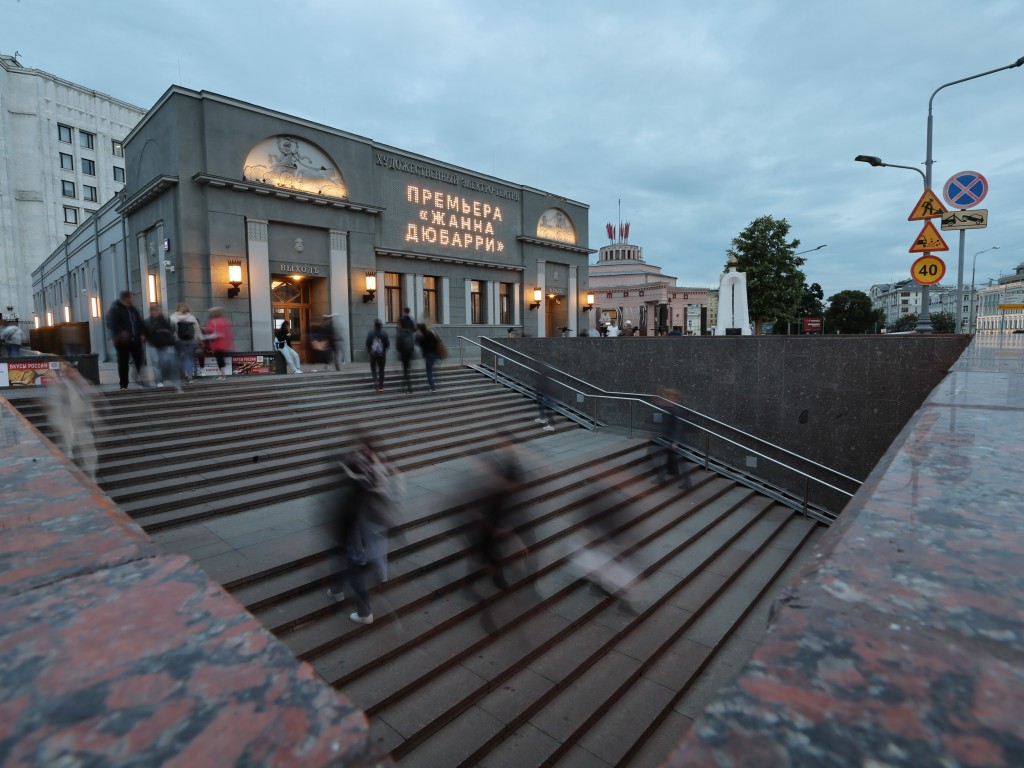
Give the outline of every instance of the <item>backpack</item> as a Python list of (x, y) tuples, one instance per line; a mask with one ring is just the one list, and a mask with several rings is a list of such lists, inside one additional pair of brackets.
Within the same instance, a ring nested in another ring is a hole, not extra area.
[(194, 330), (194, 325), (192, 322), (185, 320), (179, 320), (176, 325), (177, 335), (180, 340), (193, 340), (195, 335)]
[(375, 336), (372, 341), (370, 350), (372, 355), (384, 355), (384, 347), (382, 339), (378, 336)]

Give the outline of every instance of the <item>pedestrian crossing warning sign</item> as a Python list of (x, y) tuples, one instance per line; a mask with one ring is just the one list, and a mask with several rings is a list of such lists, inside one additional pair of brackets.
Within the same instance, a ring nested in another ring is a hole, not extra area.
[(934, 251), (948, 251), (949, 248), (932, 222), (928, 220), (925, 224), (922, 230), (909, 250), (910, 253), (924, 253)]
[(909, 216), (907, 221), (923, 220), (938, 217), (947, 212), (935, 194), (931, 189), (926, 189)]

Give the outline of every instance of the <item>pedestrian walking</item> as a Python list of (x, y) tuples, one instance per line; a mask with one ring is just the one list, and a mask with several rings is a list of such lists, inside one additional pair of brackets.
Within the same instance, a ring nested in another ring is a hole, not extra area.
[(366, 557), (372, 565), (377, 579), (381, 584), (388, 580), (387, 562), (388, 550), (388, 533), (394, 522), (394, 508), (400, 477), (396, 470), (374, 447), (371, 441), (365, 437), (360, 439), (358, 449), (353, 456), (341, 465), (356, 491), (355, 497), (360, 505), (360, 535)]
[(380, 319), (374, 321), (374, 328), (367, 334), (365, 345), (369, 356), (371, 373), (376, 391), (381, 394), (384, 390), (385, 368), (387, 351), (390, 347), (390, 341), (387, 333), (383, 328)]
[(195, 373), (196, 352), (197, 346), (204, 339), (199, 321), (191, 311), (188, 304), (182, 302), (177, 304), (175, 310), (170, 316), (171, 325), (175, 332), (175, 348), (178, 358), (180, 379), (186, 384), (191, 383)]
[(313, 345), (316, 355), (324, 364), (324, 371), (329, 370), (332, 364), (336, 371), (340, 371), (340, 361), (338, 353), (338, 339), (333, 320), (330, 315), (324, 315), (320, 324), (314, 328), (313, 334), (314, 338)]
[[(479, 561), (496, 587), (505, 590), (509, 585), (504, 574), (502, 565), (507, 553), (512, 552), (527, 554), (522, 541), (511, 526), (509, 514), (517, 501), (517, 496), (523, 484), (524, 475), (521, 464), (510, 440), (506, 440), (504, 446), (483, 456), (484, 471), (481, 478), (484, 490), (473, 509), (474, 523), (471, 527), (472, 547)], [(472, 592), (472, 581), (467, 583), (467, 590)]]
[(431, 392), (437, 391), (434, 376), (434, 368), (439, 356), (439, 350), (440, 342), (435, 332), (421, 322), (417, 327), (416, 342), (420, 347), (424, 362), (428, 387)]
[(535, 369), (535, 385), (539, 414), (536, 420), (545, 431), (555, 431), (552, 421), (553, 412), (551, 391), (552, 387), (551, 374), (553, 370), (545, 361), (537, 359)]
[(302, 374), (300, 358), (298, 354), (291, 345), (291, 330), (289, 321), (285, 320), (279, 327), (275, 334), (275, 347), (284, 356), (286, 363), (291, 369), (294, 374)]
[(95, 405), (96, 393), (74, 365), (60, 368), (56, 378), (45, 387), (47, 419), (56, 437), (55, 441), (64, 455), (77, 462), (88, 477), (95, 482), (97, 478), (98, 455), (96, 450), (94, 432), (97, 420), (97, 413)]
[(208, 324), (203, 330), (204, 341), (208, 344), (210, 351), (214, 354), (220, 374), (217, 379), (225, 381), (227, 369), (225, 353), (233, 349), (233, 330), (230, 322), (224, 315), (222, 308), (213, 306), (209, 311), (209, 317)]
[(134, 306), (132, 291), (123, 290), (116, 301), (112, 303), (106, 314), (106, 324), (116, 352), (120, 390), (127, 390), (129, 381), (129, 359), (134, 363), (136, 371), (136, 381), (142, 386), (146, 385), (142, 375), (142, 369), (145, 364), (142, 345), (145, 340), (145, 331), (143, 321), (138, 311)]
[(403, 316), (399, 319), (396, 343), (397, 350), (401, 361), (403, 373), (403, 382), (407, 392), (412, 393), (411, 374), (411, 365), (416, 343), (416, 325), (411, 316), (411, 309), (407, 307), (403, 309)]
[(0, 342), (2, 342), (5, 348), (7, 356), (12, 358), (20, 355), (20, 349), (23, 342), (23, 333), (17, 323), (2, 327), (0, 331)]
[(163, 387), (165, 379), (175, 381), (177, 386), (175, 372), (177, 359), (175, 347), (175, 336), (171, 322), (164, 314), (159, 304), (151, 304), (149, 312), (149, 317), (145, 323), (145, 334), (148, 345), (150, 361), (153, 369), (154, 381), (157, 387)]

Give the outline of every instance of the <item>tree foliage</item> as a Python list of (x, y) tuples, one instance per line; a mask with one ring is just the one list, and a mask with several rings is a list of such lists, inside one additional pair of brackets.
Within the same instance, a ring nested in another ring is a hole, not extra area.
[(803, 286), (802, 297), (794, 315), (789, 317), (779, 318), (774, 323), (773, 334), (786, 334), (792, 332), (795, 325), (798, 334), (802, 318), (809, 317), (824, 317), (824, 306), (822, 301), (824, 297), (822, 287), (816, 282), (809, 285), (805, 282)]
[(909, 313), (900, 316), (896, 321), (888, 325), (887, 330), (891, 332), (898, 332), (915, 331), (919, 316), (915, 313)]
[[(938, 312), (929, 314), (933, 333), (953, 333), (955, 329), (955, 315), (950, 312)], [(891, 332), (903, 332), (916, 330), (918, 321), (918, 314), (904, 314), (886, 328)]]
[(800, 240), (786, 241), (790, 227), (786, 220), (766, 215), (753, 220), (733, 241), (728, 254), (737, 260), (737, 270), (746, 274), (748, 306), (751, 318), (755, 323), (755, 333), (760, 335), (762, 323), (780, 321), (794, 317), (801, 300), (805, 277), (800, 268), (805, 260), (793, 254)]
[(884, 313), (880, 310), (872, 308), (870, 297), (862, 291), (854, 290), (845, 290), (830, 297), (825, 321), (826, 331), (848, 334), (859, 334), (873, 332), (878, 328), (884, 327)]

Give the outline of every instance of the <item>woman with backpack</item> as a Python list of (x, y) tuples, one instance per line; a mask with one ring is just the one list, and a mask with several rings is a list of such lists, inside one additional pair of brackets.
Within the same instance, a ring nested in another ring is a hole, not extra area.
[(195, 367), (195, 353), (197, 346), (203, 339), (201, 328), (199, 322), (186, 303), (182, 302), (177, 304), (169, 319), (175, 334), (175, 346), (178, 358), (180, 375), (184, 383), (192, 383)]

